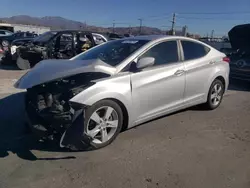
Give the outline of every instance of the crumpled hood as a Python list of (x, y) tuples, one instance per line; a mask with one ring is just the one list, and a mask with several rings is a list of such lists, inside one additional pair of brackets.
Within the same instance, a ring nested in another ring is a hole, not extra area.
[(105, 73), (110, 75), (114, 74), (114, 73), (116, 69), (113, 67), (109, 65), (98, 59), (93, 59), (95, 60), (44, 60), (37, 64), (28, 72), (19, 79), (14, 85), (14, 87), (21, 89), (25, 89), (30, 88), (37, 85), (51, 81), (65, 77), (71, 76), (82, 73), (89, 72), (100, 72)]
[(234, 27), (230, 30), (228, 34), (232, 48), (236, 50), (238, 49), (243, 50), (250, 51), (250, 24), (244, 24), (242, 25), (238, 25)]

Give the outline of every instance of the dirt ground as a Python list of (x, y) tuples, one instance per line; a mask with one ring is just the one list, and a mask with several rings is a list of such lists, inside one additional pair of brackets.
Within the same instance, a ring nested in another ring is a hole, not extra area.
[(66, 152), (54, 146), (36, 143), (24, 125), (24, 112), (22, 99), (23, 95), (22, 91), (14, 90), (11, 84), (25, 72), (14, 70), (1, 70), (0, 72), (0, 137), (1, 141), (0, 148), (0, 188), (62, 188), (66, 187), (83, 188), (128, 188), (132, 187), (139, 188), (223, 188), (250, 188), (250, 88), (248, 83), (232, 82), (228, 91), (220, 107), (213, 111), (205, 111), (200, 108), (195, 107), (158, 119), (121, 133), (113, 144), (100, 150), (84, 152)]

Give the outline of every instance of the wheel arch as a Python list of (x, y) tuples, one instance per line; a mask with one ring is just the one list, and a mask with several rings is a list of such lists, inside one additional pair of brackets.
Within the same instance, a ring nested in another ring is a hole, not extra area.
[(120, 100), (113, 98), (106, 98), (102, 100), (111, 100), (117, 103), (121, 108), (124, 118), (123, 117), (122, 131), (126, 130), (128, 127), (129, 121), (129, 117), (128, 110), (124, 104)]
[(129, 102), (129, 99), (126, 99), (126, 97), (120, 93), (112, 92), (103, 92), (92, 96), (93, 97), (85, 98), (85, 100), (78, 100), (74, 99), (74, 98), (69, 101), (76, 103), (77, 103), (88, 106), (91, 106), (96, 103), (103, 100), (111, 100), (117, 103), (121, 108), (124, 116), (122, 130), (126, 130), (131, 122), (129, 122), (133, 119), (131, 118), (129, 113), (131, 109), (131, 106)]
[(224, 77), (220, 75), (221, 76), (217, 76), (213, 81), (217, 79), (221, 81), (223, 84), (224, 88), (224, 92), (225, 92), (226, 84), (225, 78)]
[(208, 94), (210, 87), (214, 81), (214, 80), (219, 79), (223, 83), (225, 91), (226, 91), (229, 83), (228, 78), (228, 76), (226, 72), (219, 70), (221, 71), (216, 72), (216, 74), (212, 75), (209, 79), (209, 80), (208, 84), (206, 88), (207, 88), (206, 91), (207, 89), (206, 93)]

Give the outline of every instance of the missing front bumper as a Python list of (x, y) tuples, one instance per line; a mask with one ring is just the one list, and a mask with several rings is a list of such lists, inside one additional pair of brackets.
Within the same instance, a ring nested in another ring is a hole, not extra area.
[(71, 122), (64, 131), (56, 134), (46, 126), (45, 126), (38, 122), (36, 118), (32, 117), (26, 111), (26, 116), (27, 122), (30, 128), (36, 137), (40, 140), (51, 140), (55, 142), (62, 148), (67, 148), (73, 150), (85, 150), (91, 148), (92, 138), (84, 133), (84, 111), (85, 110), (81, 109), (76, 111), (75, 112)]

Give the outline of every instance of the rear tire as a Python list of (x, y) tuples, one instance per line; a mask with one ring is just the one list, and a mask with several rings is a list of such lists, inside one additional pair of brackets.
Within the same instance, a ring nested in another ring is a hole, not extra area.
[[(101, 100), (90, 107), (85, 111), (84, 132), (86, 134), (92, 138), (91, 145), (94, 149), (98, 149), (106, 146), (112, 143), (121, 131), (123, 122), (123, 115), (121, 107), (115, 102), (111, 100)], [(106, 138), (104, 138), (105, 136), (106, 134)]]
[(218, 108), (222, 101), (225, 89), (225, 87), (223, 83), (219, 79), (215, 79), (211, 85), (209, 91), (207, 99), (207, 103), (206, 101), (205, 106), (208, 110), (213, 110), (217, 108)]

